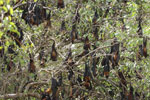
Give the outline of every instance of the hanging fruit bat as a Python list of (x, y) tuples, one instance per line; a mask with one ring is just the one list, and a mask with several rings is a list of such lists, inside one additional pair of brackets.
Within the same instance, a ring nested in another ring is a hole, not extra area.
[(22, 28), (17, 25), (18, 31), (20, 33), (20, 37), (18, 39), (20, 42), (21, 43), (23, 39), (24, 33), (23, 35), (23, 30), (21, 29)]
[(21, 18), (25, 20), (27, 24), (26, 16), (27, 18), (28, 8), (29, 4), (28, 1), (26, 7), (23, 8), (23, 10)]
[(147, 44), (147, 38), (143, 38), (143, 56), (146, 58), (148, 56), (147, 51), (147, 46), (146, 48)]
[(141, 60), (141, 58), (143, 55), (143, 46), (141, 45), (139, 45), (139, 51), (137, 53), (137, 59), (140, 60)]
[(49, 13), (46, 18), (46, 27), (50, 27), (51, 29), (51, 11), (49, 11)]
[[(94, 50), (98, 48), (96, 47), (95, 43), (92, 45), (93, 49)], [(96, 56), (96, 52), (94, 52), (90, 54), (93, 56), (91, 57), (95, 57)]]
[(68, 72), (68, 80), (71, 80), (74, 74), (73, 70), (71, 69), (69, 69)]
[(16, 54), (17, 53), (13, 50), (15, 46), (13, 45), (9, 45), (8, 48), (8, 53), (12, 54)]
[(16, 36), (15, 39), (16, 44), (20, 47), (23, 40), (24, 35), (23, 32), (22, 28), (19, 26), (19, 23), (16, 23), (17, 29), (20, 34), (20, 36)]
[(43, 22), (41, 21), (43, 21), (41, 17), (43, 15), (40, 14), (42, 10), (41, 9), (39, 6), (35, 6), (33, 14), (33, 18), (32, 21), (33, 19), (33, 24), (31, 25), (37, 25), (37, 26)]
[(61, 31), (65, 31), (66, 30), (65, 21), (63, 20), (61, 24), (60, 32)]
[(97, 41), (99, 38), (98, 33), (98, 29), (99, 28), (95, 27), (93, 33), (94, 36)]
[(81, 87), (82, 84), (82, 80), (79, 74), (78, 75), (77, 81), (80, 85)]
[(4, 50), (3, 43), (0, 39), (0, 47), (2, 47), (0, 50), (0, 57), (3, 57), (4, 55)]
[(126, 4), (128, 1), (129, 0), (124, 0), (122, 1)]
[(133, 92), (134, 90), (132, 86), (130, 84), (130, 91), (127, 97), (127, 100), (134, 100)]
[(52, 78), (51, 91), (52, 89), (52, 100), (57, 100), (58, 96), (58, 83), (56, 79), (54, 78)]
[(28, 69), (30, 73), (35, 73), (36, 71), (36, 66), (35, 66), (33, 58), (31, 54), (29, 54), (30, 59), (29, 68)]
[(117, 38), (114, 38), (113, 42), (110, 44), (112, 44), (111, 49), (111, 53), (110, 51), (111, 55), (113, 52), (119, 51), (119, 44)]
[(106, 18), (109, 12), (110, 8), (108, 6), (103, 17)]
[(111, 47), (111, 52), (109, 53), (113, 55), (111, 56), (110, 57), (110, 61), (112, 62), (112, 66), (114, 69), (116, 65), (117, 66), (120, 58), (119, 49), (119, 45), (120, 45), (117, 40), (117, 38), (114, 38), (114, 40)]
[(104, 66), (104, 72), (103, 73), (106, 78), (110, 77), (109, 76), (110, 69), (109, 62), (109, 57), (107, 56), (105, 57), (104, 57), (101, 63), (102, 66)]
[(111, 60), (112, 62), (112, 66), (114, 69), (116, 65), (117, 67), (120, 57), (119, 51), (115, 51), (117, 52), (114, 52)]
[(23, 31), (19, 25), (19, 23), (16, 23), (17, 31), (18, 31), (20, 35), (17, 34), (17, 32), (7, 31), (7, 34), (15, 41), (16, 45), (18, 45), (20, 47), (23, 39), (24, 33), (23, 35)]
[(121, 84), (125, 86), (126, 88), (127, 86), (127, 82), (122, 72), (123, 71), (118, 71), (118, 75), (121, 81)]
[(65, 62), (68, 64), (66, 65), (72, 66), (74, 63), (72, 57), (72, 55), (71, 48), (68, 53), (68, 55), (66, 59), (65, 58)]
[(54, 41), (52, 46), (51, 55), (51, 60), (53, 61), (57, 61), (57, 58), (58, 54), (55, 47), (55, 41)]
[(63, 84), (62, 77), (63, 79), (62, 74), (62, 73), (61, 71), (58, 77), (58, 86), (61, 86)]
[(92, 21), (93, 25), (96, 25), (97, 24), (98, 14), (96, 9), (93, 20)]
[(14, 66), (15, 68), (15, 65), (12, 60), (10, 60), (7, 65), (7, 70), (10, 71)]
[(45, 63), (46, 59), (44, 57), (45, 52), (44, 51), (44, 47), (41, 47), (41, 49), (39, 55), (40, 65), (42, 65), (42, 67)]
[(90, 43), (87, 35), (84, 42), (84, 48), (83, 46), (84, 50), (86, 50), (90, 49)]
[[(31, 25), (37, 25), (37, 26), (43, 22), (44, 20), (45, 18), (46, 20), (46, 9), (40, 8), (37, 4), (37, 2), (35, 3), (36, 2), (32, 3), (27, 2), (27, 6), (22, 10), (24, 10), (22, 14), (22, 19), (24, 19), (27, 25), (28, 23), (31, 28)], [(45, 6), (45, 4), (46, 3), (42, 2), (42, 6)]]
[(58, 0), (57, 7), (58, 8), (64, 8), (64, 0)]
[(80, 18), (79, 9), (77, 9), (77, 12), (75, 16), (75, 22), (79, 23), (80, 22)]
[(85, 88), (91, 90), (92, 89), (91, 78), (92, 80), (92, 75), (90, 71), (89, 64), (89, 62), (85, 62), (85, 66), (84, 79), (83, 78), (84, 82), (84, 86), (87, 87)]
[(71, 34), (70, 37), (71, 35), (71, 40), (73, 44), (76, 38), (77, 40), (77, 36), (76, 25), (77, 24), (73, 23)]
[(50, 94), (51, 89), (49, 87), (48, 89), (43, 92), (42, 92), (41, 96), (41, 100), (51, 100), (51, 98), (49, 94)]
[(137, 32), (139, 36), (142, 36), (143, 34), (142, 26), (141, 25), (142, 21), (141, 14), (138, 19), (138, 28)]
[(96, 68), (97, 62), (97, 61), (96, 57), (93, 57), (92, 62), (92, 66), (91, 70), (93, 74), (94, 77), (98, 76), (97, 75), (96, 71), (97, 67)]
[[(41, 18), (39, 19), (43, 21), (47, 19), (46, 9), (42, 8), (40, 12), (41, 14)], [(47, 2), (42, 1), (42, 6), (45, 7), (47, 5), (45, 3)]]

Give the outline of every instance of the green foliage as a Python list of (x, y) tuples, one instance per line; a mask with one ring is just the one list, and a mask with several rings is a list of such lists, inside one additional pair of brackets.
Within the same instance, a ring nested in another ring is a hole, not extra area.
[[(118, 75), (118, 71), (122, 71), (127, 81), (126, 91), (130, 94), (130, 84), (134, 89), (133, 93), (136, 98), (136, 93), (140, 94), (140, 98), (147, 99), (150, 97), (149, 90), (146, 89), (149, 88), (150, 67), (149, 69), (149, 41), (150, 23), (149, 15), (150, 9), (149, 4), (150, 4), (149, 0), (128, 0), (125, 4), (125, 0), (80, 0), (82, 1), (74, 0), (65, 0), (65, 8), (57, 8), (57, 0), (44, 0), (46, 8), (42, 7), (42, 0), (32, 0), (37, 3), (41, 10), (43, 8), (47, 10), (46, 12), (47, 16), (50, 10), (51, 18), (47, 20), (51, 22), (51, 27), (46, 24), (46, 19), (42, 20), (41, 24), (33, 25), (22, 18), (23, 12), (25, 9), (27, 4), (27, 0), (23, 0), (19, 3), (18, 0), (0, 0), (0, 49), (0, 66), (4, 66), (4, 70), (0, 71), (1, 78), (0, 79), (0, 94), (4, 95), (6, 94), (17, 93), (19, 90), (19, 86), (23, 84), (24, 86), (31, 82), (46, 82), (46, 85), (39, 85), (31, 87), (28, 91), (20, 91), (23, 93), (37, 93), (41, 95), (41, 91), (43, 92), (45, 88), (50, 88), (51, 84), (51, 78), (54, 77), (57, 79), (61, 71), (63, 74), (63, 85), (59, 87), (65, 90), (64, 95), (67, 97), (62, 99), (66, 100), (69, 98), (68, 93), (70, 86), (71, 88), (70, 82), (67, 78), (68, 76), (68, 66), (65, 62), (69, 49), (71, 49), (72, 53), (72, 57), (75, 64), (69, 67), (73, 67), (74, 74), (75, 80), (78, 75), (81, 75), (82, 80), (84, 77), (84, 73), (85, 61), (90, 61), (90, 68), (92, 65), (92, 58), (91, 54), (85, 55), (80, 58), (78, 57), (84, 50), (83, 46), (85, 37), (88, 36), (90, 42), (91, 48), (89, 52), (94, 52), (100, 59), (97, 65), (97, 75), (92, 81), (92, 90), (88, 90), (82, 85), (76, 84), (78, 88), (81, 88), (82, 92), (80, 96), (86, 97), (90, 100), (95, 100), (104, 98), (107, 99), (112, 99), (121, 100), (121, 92), (124, 92), (123, 88), (120, 87), (121, 80)], [(111, 45), (115, 36), (120, 44), (120, 58), (119, 63), (113, 70), (111, 60), (110, 62), (110, 69), (109, 78), (105, 78), (103, 74), (104, 70), (104, 66), (101, 65), (102, 59), (107, 55), (105, 54), (110, 54)], [(77, 9), (80, 16), (80, 22), (76, 22), (76, 30), (79, 38), (75, 40), (75, 43), (71, 43), (70, 37), (76, 14), (77, 16)], [(147, 37), (147, 49), (148, 57), (140, 56), (140, 61), (137, 55), (140, 50), (139, 45), (143, 45), (143, 38)], [(50, 57), (51, 49), (54, 40), (56, 44), (56, 49), (59, 55), (57, 61), (52, 61)], [(29, 55), (30, 53), (33, 57), (32, 58), (36, 67), (36, 73), (28, 73), (31, 58)], [(21, 37), (21, 33), (18, 27), (22, 29), (24, 34), (20, 48), (16, 41), (19, 41), (18, 37)], [(94, 36), (94, 27), (98, 27), (98, 33), (99, 39), (97, 40)], [(143, 35), (140, 37), (138, 34), (139, 24), (141, 19), (141, 24)], [(95, 26), (93, 23), (93, 19), (95, 15), (97, 9), (98, 17)], [(42, 47), (44, 47), (43, 54), (44, 58), (39, 60), (39, 57)], [(13, 66), (13, 64), (9, 62), (11, 61), (16, 65), (9, 72), (7, 69), (9, 65)], [(65, 21), (65, 25), (66, 29), (62, 31), (61, 26), (62, 21)], [(138, 79), (135, 71), (138, 71), (141, 75), (143, 79)], [(10, 53), (9, 48), (13, 45), (12, 50), (16, 53)], [(95, 44), (97, 48), (95, 52), (92, 46)], [(23, 97), (18, 100), (30, 100), (30, 98), (23, 99)], [(58, 97), (62, 97), (61, 95), (63, 92), (61, 91)], [(43, 59), (44, 59), (44, 65), (41, 64)], [(8, 87), (4, 87), (4, 84), (8, 85)], [(113, 95), (109, 94), (113, 91)], [(32, 100), (36, 99), (31, 97)], [(15, 10), (14, 7), (18, 7)]]

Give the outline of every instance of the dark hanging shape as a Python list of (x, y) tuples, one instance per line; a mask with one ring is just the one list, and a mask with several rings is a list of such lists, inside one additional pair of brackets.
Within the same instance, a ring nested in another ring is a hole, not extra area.
[[(22, 28), (19, 26), (19, 23), (16, 23), (17, 29), (20, 34), (20, 36), (16, 36), (14, 37), (15, 39), (16, 44), (20, 47), (22, 43), (24, 35), (23, 32)], [(17, 34), (16, 32), (15, 34)]]
[(52, 100), (57, 100), (58, 96), (57, 98), (58, 93), (57, 95), (58, 87), (58, 83), (56, 79), (52, 78), (51, 91), (52, 89)]
[(92, 89), (91, 78), (92, 80), (92, 75), (90, 71), (89, 64), (89, 62), (85, 62), (85, 66), (84, 79), (83, 78), (84, 82), (84, 86), (87, 87), (85, 88), (91, 90)]
[(139, 61), (143, 55), (143, 45), (139, 45)]
[(66, 30), (65, 21), (63, 20), (61, 24), (61, 26), (60, 30), (62, 31)]
[(77, 24), (73, 23), (71, 34), (71, 40), (73, 44), (75, 40), (76, 38), (77, 40), (77, 36), (76, 25)]
[(78, 9), (77, 12), (75, 16), (75, 22), (78, 22), (79, 24), (80, 20), (80, 16), (79, 11)]
[(49, 13), (46, 18), (46, 27), (51, 27), (51, 11), (49, 11)]
[(98, 17), (98, 14), (96, 9), (94, 16), (93, 21), (92, 19), (93, 25), (96, 25)]
[(12, 54), (16, 54), (16, 52), (12, 49), (14, 49), (14, 45), (9, 45), (8, 48), (8, 53)]
[[(43, 21), (47, 18), (46, 9), (42, 8), (41, 11), (41, 20)], [(46, 6), (45, 1), (42, 1), (42, 6), (45, 7)]]
[(23, 35), (23, 31), (18, 25), (18, 30), (20, 34), (20, 36), (18, 40), (21, 42), (22, 42), (24, 34)]
[(35, 1), (34, 3), (32, 3), (29, 5), (27, 17), (27, 21), (29, 24), (30, 25), (38, 25), (39, 19), (38, 19), (40, 15), (40, 11), (39, 13), (40, 10), (38, 6), (37, 8)]
[(46, 60), (44, 57), (45, 56), (44, 47), (41, 47), (41, 49), (39, 55), (40, 65), (44, 65)]
[(90, 49), (90, 43), (87, 35), (84, 42), (84, 50), (86, 50)]
[(92, 60), (92, 68), (91, 69), (94, 77), (98, 76), (97, 75), (96, 71), (97, 67), (96, 68), (97, 62), (97, 58), (95, 56)]
[(104, 18), (106, 18), (109, 12), (110, 8), (108, 7), (105, 12), (104, 14)]
[(71, 69), (69, 69), (68, 72), (68, 80), (71, 80), (74, 74), (73, 70)]
[(132, 86), (130, 84), (130, 91), (128, 95), (128, 99), (126, 100), (134, 100), (133, 92), (134, 90)]
[(111, 49), (111, 53), (110, 51), (111, 55), (113, 52), (119, 51), (119, 43), (117, 39), (118, 38), (114, 38), (113, 42), (110, 44), (112, 44)]
[(138, 28), (137, 32), (139, 36), (142, 36), (143, 34), (142, 25), (141, 27), (142, 19), (140, 16), (138, 19)]
[(10, 71), (14, 66), (15, 68), (15, 65), (11, 59), (7, 64), (7, 70)]
[(113, 55), (108, 57), (110, 57), (110, 61), (112, 62), (112, 66), (114, 69), (116, 65), (117, 66), (120, 59), (119, 47), (120, 43), (119, 45), (117, 38), (114, 38), (114, 40), (111, 47), (111, 52), (109, 53)]
[(26, 21), (26, 22), (27, 24), (27, 20), (26, 20), (28, 11), (29, 3), (27, 1), (27, 5), (23, 8), (22, 17), (20, 17)]
[[(21, 40), (23, 37), (22, 33), (23, 34), (21, 30), (21, 27), (20, 30), (17, 31), (20, 31), (20, 38), (19, 35), (15, 32), (7, 31), (7, 33), (15, 42), (17, 46), (18, 44), (19, 48), (21, 45), (21, 41), (23, 40)], [(14, 49), (14, 45), (10, 45), (13, 47)], [(19, 27), (17, 26), (16, 24), (17, 28)], [(19, 39), (20, 39), (20, 40), (19, 41)]]
[(41, 10), (39, 6), (35, 6), (33, 18), (33, 25), (37, 25), (37, 27), (40, 23), (41, 25), (42, 20), (41, 16), (40, 12), (41, 14)]
[(143, 38), (143, 56), (146, 58), (148, 56), (147, 51), (147, 38)]
[(61, 72), (58, 77), (58, 86), (61, 86), (63, 82), (62, 79), (63, 79), (62, 74), (62, 72)]
[(113, 56), (111, 60), (112, 62), (112, 66), (114, 69), (116, 65), (117, 67), (120, 57), (119, 51), (117, 51), (113, 53)]
[(95, 27), (93, 33), (94, 36), (97, 41), (99, 38), (98, 33), (98, 29), (99, 28)]
[(2, 47), (0, 50), (0, 57), (3, 57), (4, 55), (4, 48), (3, 43), (0, 39), (0, 47)]
[(109, 76), (110, 69), (109, 62), (109, 57), (107, 56), (105, 57), (104, 57), (101, 63), (102, 66), (104, 66), (104, 72), (103, 73), (106, 78), (110, 77)]
[(29, 54), (30, 59), (29, 68), (28, 69), (30, 73), (35, 73), (36, 71), (36, 66), (35, 66), (33, 58), (31, 54)]
[(57, 61), (57, 58), (58, 54), (55, 47), (55, 41), (54, 41), (52, 46), (51, 55), (51, 60), (53, 61)]
[(122, 1), (126, 4), (128, 1), (129, 0), (124, 0)]
[(81, 87), (82, 83), (81, 85), (82, 81), (82, 80), (79, 74), (78, 75), (77, 81), (80, 85)]
[(46, 90), (43, 92), (42, 92), (41, 96), (41, 100), (52, 100), (49, 94), (49, 90), (50, 89)]
[(122, 72), (123, 71), (118, 71), (118, 75), (121, 81), (121, 84), (125, 86), (122, 87), (126, 86), (125, 87), (127, 86), (127, 82)]
[(64, 0), (58, 0), (57, 7), (58, 8), (64, 8)]
[(68, 53), (68, 55), (66, 59), (65, 60), (66, 64), (70, 66), (72, 66), (74, 63), (72, 57), (72, 55), (71, 48)]

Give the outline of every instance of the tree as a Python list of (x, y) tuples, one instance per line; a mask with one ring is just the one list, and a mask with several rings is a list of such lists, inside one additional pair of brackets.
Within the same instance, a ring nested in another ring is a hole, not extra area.
[(87, 100), (85, 99), (93, 100), (102, 99), (111, 100), (115, 99), (120, 100), (133, 100), (148, 99), (150, 94), (148, 89), (149, 85), (149, 81), (148, 80), (150, 75), (148, 74), (149, 68), (149, 38), (150, 40), (149, 31), (149, 6), (150, 2), (147, 0), (83, 0), (80, 1), (76, 0), (60, 0), (56, 1), (52, 0), (0, 0), (0, 64), (1, 68), (0, 75), (0, 99), (5, 100), (5, 99), (24, 100), (60, 100), (58, 99), (66, 100), (78, 98), (80, 100)]

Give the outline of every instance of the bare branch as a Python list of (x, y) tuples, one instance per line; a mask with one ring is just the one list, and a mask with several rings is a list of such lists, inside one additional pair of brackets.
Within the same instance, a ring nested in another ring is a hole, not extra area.
[(40, 99), (41, 97), (39, 94), (35, 93), (19, 93), (13, 94), (14, 93), (10, 94), (0, 95), (0, 99), (12, 99), (24, 97), (29, 97), (27, 96), (34, 97)]

